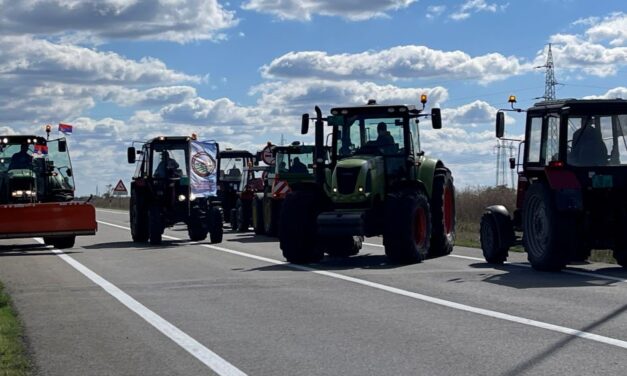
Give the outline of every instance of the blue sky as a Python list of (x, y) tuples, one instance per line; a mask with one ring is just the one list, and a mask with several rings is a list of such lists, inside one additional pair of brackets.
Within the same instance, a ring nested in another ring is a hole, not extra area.
[[(187, 134), (193, 131), (227, 146), (255, 150), (270, 140), (277, 142), (283, 133), (288, 140), (298, 139), (298, 115), (317, 104), (327, 111), (331, 105), (360, 104), (371, 97), (383, 102), (417, 103), (420, 93), (429, 93), (430, 103), (443, 109), (444, 130), (436, 131), (423, 127), (422, 142), (427, 153), (439, 156), (452, 167), (458, 187), (494, 184), (494, 154), (493, 121), (496, 108), (505, 106), (508, 94), (516, 94), (522, 107), (530, 106), (544, 91), (544, 70), (533, 68), (544, 63), (546, 44), (552, 42), (556, 68), (558, 97), (627, 97), (625, 67), (627, 60), (627, 18), (624, 1), (542, 0), (517, 1), (461, 0), (443, 1), (407, 0), (250, 0), (226, 2), (217, 0), (0, 0), (0, 133), (40, 133), (45, 123), (65, 122), (76, 126), (70, 142), (79, 194), (89, 193), (121, 179), (129, 183), (133, 168), (125, 163), (125, 149), (131, 142), (162, 134)], [(521, 134), (522, 118), (509, 118), (509, 134)]]

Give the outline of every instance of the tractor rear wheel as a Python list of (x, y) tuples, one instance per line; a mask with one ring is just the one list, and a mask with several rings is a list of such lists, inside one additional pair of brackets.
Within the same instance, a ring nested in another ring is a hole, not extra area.
[(155, 205), (150, 207), (149, 216), (149, 241), (151, 245), (157, 245), (161, 244), (163, 231), (164, 230), (163, 221), (161, 215), (161, 209)]
[(528, 254), (528, 259), (534, 269), (544, 271), (558, 271), (566, 266), (569, 251), (574, 248), (571, 240), (575, 238), (569, 232), (575, 229), (573, 217), (557, 211), (553, 194), (544, 183), (533, 183), (526, 193), (523, 212), (523, 241), (525, 249)]
[(279, 240), (283, 255), (288, 262), (301, 264), (316, 262), (322, 259), (324, 254), (321, 248), (316, 243), (317, 228), (316, 221), (319, 207), (316, 191), (295, 191), (287, 195), (283, 203), (283, 208), (279, 226)]
[(491, 264), (503, 264), (507, 259), (508, 255), (508, 251), (512, 243), (514, 236), (514, 232), (512, 222), (509, 217), (497, 212), (486, 210), (481, 218), (480, 225), (480, 240), (481, 246), (485, 260)]
[(232, 231), (236, 231), (237, 229), (237, 215), (238, 213), (236, 208), (232, 208), (230, 211), (229, 216), (229, 221), (231, 228)]
[(217, 206), (212, 206), (209, 209), (208, 221), (209, 220), (208, 226), (210, 239), (211, 243), (214, 244), (221, 243), (223, 239), (223, 221), (224, 221), (222, 208)]
[(255, 234), (260, 235), (265, 234), (264, 211), (263, 199), (257, 197), (253, 197), (253, 204), (252, 208), (253, 214), (253, 226)]
[(346, 257), (353, 256), (358, 254), (362, 247), (363, 240), (363, 236), (341, 236), (337, 237), (333, 237), (325, 239), (325, 250), (328, 255), (334, 257)]
[(433, 183), (433, 187), (431, 203), (432, 219), (432, 227), (431, 242), (428, 257), (436, 257), (448, 255), (452, 252), (456, 233), (455, 190), (452, 177), (450, 171), (442, 169), (436, 172)]
[(269, 236), (278, 236), (279, 207), (279, 202), (271, 199), (267, 199), (265, 203), (263, 212), (264, 216), (264, 227), (265, 233)]
[(388, 195), (385, 202), (384, 213), (383, 243), (386, 255), (393, 262), (405, 264), (420, 262), (427, 257), (431, 235), (431, 213), (428, 199), (425, 193), (419, 190), (413, 191), (407, 190)]
[(75, 242), (75, 237), (73, 234), (72, 236), (52, 237), (45, 237), (43, 238), (44, 242), (46, 245), (50, 245), (57, 249), (64, 249), (71, 248), (74, 246)]
[(148, 241), (149, 235), (149, 213), (145, 206), (141, 204), (141, 201), (137, 199), (133, 192), (130, 199), (130, 211), (129, 209), (132, 240), (135, 242), (144, 242)]

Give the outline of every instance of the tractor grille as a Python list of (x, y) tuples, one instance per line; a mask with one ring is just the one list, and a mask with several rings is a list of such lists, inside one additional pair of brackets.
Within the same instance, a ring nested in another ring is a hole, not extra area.
[(339, 194), (352, 194), (355, 190), (355, 186), (361, 167), (356, 167), (346, 168), (338, 167), (336, 171), (337, 187)]

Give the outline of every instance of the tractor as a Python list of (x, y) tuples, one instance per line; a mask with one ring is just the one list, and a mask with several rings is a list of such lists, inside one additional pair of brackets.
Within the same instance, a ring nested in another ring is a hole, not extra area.
[(240, 183), (241, 191), (237, 193), (237, 199), (235, 207), (232, 211), (231, 216), (231, 223), (232, 229), (238, 232), (247, 232), (251, 226), (255, 227), (255, 215), (257, 214), (254, 207), (256, 197), (259, 193), (264, 191), (268, 180), (267, 177), (272, 166), (262, 166), (250, 164), (249, 166), (245, 167), (242, 174)]
[[(309, 263), (321, 260), (326, 252), (331, 256), (350, 256), (358, 253), (363, 237), (383, 236), (383, 243), (386, 255), (391, 262), (405, 264), (419, 262), (429, 257), (447, 255), (452, 251), (455, 237), (455, 202), (453, 179), (450, 171), (441, 160), (427, 157), (420, 147), (418, 122), (429, 114), (423, 114), (427, 98), (424, 94), (421, 98), (422, 108), (404, 105), (379, 105), (373, 100), (362, 106), (331, 108), (331, 115), (323, 118), (321, 109), (316, 106), (314, 164), (315, 182), (300, 182), (293, 184), (283, 203), (279, 225), (280, 246), (285, 258), (291, 263)], [(432, 108), (430, 115), (434, 129), (441, 129), (441, 117), (439, 108)], [(307, 134), (309, 126), (309, 113), (302, 116), (301, 134)], [(330, 143), (330, 157), (325, 160), (325, 132)]]
[[(75, 187), (71, 163), (66, 138), (52, 139), (30, 135), (8, 135), (0, 137), (0, 238), (13, 238), (42, 237), (45, 244), (61, 249), (74, 247), (76, 235), (94, 235), (97, 229), (97, 225), (94, 206), (88, 202), (74, 201)], [(51, 127), (47, 126), (46, 131), (49, 137)]]
[(137, 163), (136, 171), (132, 179), (130, 205), (129, 210), (132, 238), (136, 243), (149, 241), (151, 245), (161, 244), (164, 229), (181, 222), (187, 225), (189, 238), (193, 241), (203, 241), (209, 233), (211, 243), (221, 243), (223, 235), (223, 212), (216, 194), (217, 188), (217, 156), (220, 146), (214, 142), (198, 142), (194, 136), (158, 137), (143, 143), (141, 151), (132, 146), (127, 149), (128, 163)]
[(496, 121), (496, 137), (503, 139), (505, 126), (505, 111), (526, 112), (525, 136), (519, 147), (519, 157), (523, 151), (522, 162), (517, 164), (514, 158), (510, 158), (510, 168), (518, 168), (518, 181), (516, 207), (512, 214), (502, 204), (486, 207), (480, 225), (480, 238), (483, 254), (487, 262), (500, 265), (507, 260), (509, 247), (522, 243), (532, 268), (543, 271), (559, 271), (572, 261), (578, 262), (588, 258), (592, 249), (611, 249), (618, 264), (627, 268), (627, 146), (627, 101), (620, 99), (587, 100), (569, 99), (539, 102), (525, 111), (514, 107), (516, 96), (510, 96), (511, 109), (498, 110)]
[(252, 165), (256, 160), (255, 156), (251, 153), (245, 150), (237, 150), (227, 149), (218, 153), (218, 165), (219, 169), (218, 184), (218, 196), (221, 202), (224, 213), (224, 218), (226, 222), (231, 224), (232, 229), (236, 230), (238, 226), (237, 221), (237, 214), (238, 210), (242, 210), (237, 205), (243, 187), (241, 186), (242, 176), (242, 171), (250, 165)]
[(266, 180), (265, 189), (255, 195), (253, 206), (253, 226), (256, 234), (264, 234), (270, 236), (278, 236), (279, 220), (282, 203), (287, 194), (291, 190), (290, 186), (295, 183), (300, 182), (314, 182), (313, 162), (314, 145), (303, 145), (298, 141), (294, 141), (292, 144), (283, 146), (275, 146), (272, 148), (275, 164), (271, 166), (272, 172)]

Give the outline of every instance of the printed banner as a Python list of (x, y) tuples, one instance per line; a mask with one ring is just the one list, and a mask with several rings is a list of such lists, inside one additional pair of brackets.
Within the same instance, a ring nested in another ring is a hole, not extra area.
[(197, 197), (217, 196), (217, 144), (214, 142), (205, 142), (191, 141), (190, 164), (190, 183), (191, 193)]

